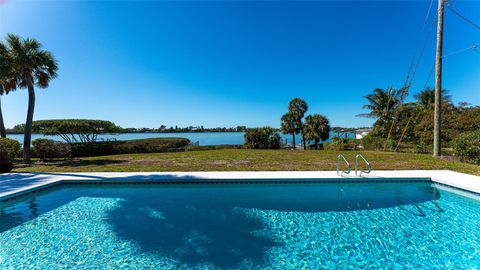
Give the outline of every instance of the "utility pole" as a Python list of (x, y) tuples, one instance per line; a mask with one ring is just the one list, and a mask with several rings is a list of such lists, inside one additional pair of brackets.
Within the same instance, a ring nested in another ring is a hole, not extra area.
[(444, 9), (444, 0), (438, 0), (438, 12), (437, 35), (436, 55), (435, 72), (435, 86), (434, 125), (434, 135), (433, 156), (437, 157), (441, 156), (441, 117), (442, 95), (442, 62), (443, 40)]

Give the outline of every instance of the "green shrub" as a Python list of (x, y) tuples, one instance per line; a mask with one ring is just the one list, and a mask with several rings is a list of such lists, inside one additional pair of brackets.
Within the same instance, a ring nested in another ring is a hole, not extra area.
[(0, 152), (6, 154), (6, 158), (7, 158), (11, 161), (20, 156), (21, 148), (21, 147), (20, 143), (16, 140), (8, 138), (0, 138)]
[(323, 145), (323, 149), (330, 150), (331, 148), (331, 142), (324, 142)]
[(245, 148), (252, 149), (280, 149), (280, 137), (277, 133), (275, 129), (268, 127), (263, 128), (254, 128), (248, 129), (244, 136), (244, 144)]
[(380, 137), (372, 134), (367, 134), (367, 135), (363, 137), (360, 141), (363, 148), (363, 149), (368, 150), (380, 151), (387, 150), (391, 151), (395, 149), (397, 144), (397, 143), (394, 139), (389, 139), (386, 145), (386, 150), (385, 147), (385, 143), (388, 139)]
[[(458, 135), (463, 133), (480, 129), (480, 107), (477, 106), (473, 107), (456, 107), (449, 103), (444, 103), (442, 106), (442, 111), (441, 124), (442, 128), (441, 137), (442, 147), (448, 147), (452, 141)], [(434, 126), (433, 122), (434, 118), (434, 110), (428, 110), (420, 115), (419, 121), (413, 126), (414, 134), (416, 138), (416, 142), (433, 148), (433, 138)]]
[(47, 139), (37, 139), (32, 142), (34, 156), (39, 158), (42, 160), (52, 159), (67, 158), (71, 156), (72, 150), (70, 144), (63, 142), (55, 141)]
[(99, 156), (121, 154), (144, 153), (170, 152), (183, 151), (190, 142), (188, 139), (182, 138), (150, 138), (148, 139), (121, 141), (110, 141), (90, 143), (72, 144), (72, 153), (74, 157)]
[(276, 133), (269, 137), (269, 140), (268, 149), (279, 149), (280, 147), (280, 136)]
[(10, 172), (13, 168), (13, 163), (6, 153), (4, 152), (0, 152), (0, 173), (6, 173)]
[(340, 151), (347, 150), (354, 150), (358, 149), (359, 143), (359, 141), (355, 139), (349, 138), (341, 138), (334, 136), (336, 137), (333, 137), (331, 142), (327, 145), (329, 151), (330, 150)]
[(460, 135), (452, 141), (453, 152), (455, 156), (459, 157), (461, 160), (475, 164), (480, 165), (480, 129), (475, 131), (466, 132)]

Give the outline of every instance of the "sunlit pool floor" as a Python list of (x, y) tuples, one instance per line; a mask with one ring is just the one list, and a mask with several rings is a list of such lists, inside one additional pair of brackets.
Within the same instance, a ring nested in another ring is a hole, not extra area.
[(256, 269), (480, 269), (480, 201), (437, 189), (429, 183), (371, 183), (365, 184), (254, 185), (163, 186), (159, 185), (66, 185), (0, 204), (0, 267), (4, 269)]

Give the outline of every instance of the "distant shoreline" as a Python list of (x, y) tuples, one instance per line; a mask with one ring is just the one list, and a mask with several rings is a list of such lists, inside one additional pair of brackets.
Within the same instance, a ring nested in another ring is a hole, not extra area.
[[(136, 132), (130, 131), (126, 132), (108, 133), (102, 133), (106, 135), (124, 134), (128, 134), (149, 133), (153, 134), (158, 133), (164, 134), (175, 133), (245, 133), (245, 131), (138, 131)], [(21, 132), (6, 132), (7, 135), (22, 135), (25, 133)], [(39, 133), (31, 133), (33, 134), (42, 135)], [(279, 131), (278, 128), (277, 131)]]
[[(193, 143), (201, 146), (212, 145), (240, 145), (244, 143), (244, 132), (238, 131), (240, 132), (159, 132), (144, 132), (126, 133), (104, 134), (99, 135), (98, 141), (121, 140), (132, 140), (154, 138), (164, 138), (179, 137), (188, 139)], [(60, 141), (64, 140), (59, 136), (47, 136), (40, 134), (32, 134), (32, 140), (42, 138)], [(16, 133), (14, 134), (7, 134), (7, 137), (14, 139), (23, 144), (23, 133)], [(290, 143), (292, 143), (292, 136), (290, 135), (282, 134), (280, 131), (279, 134), (283, 141)], [(336, 135), (334, 132), (331, 132), (330, 139), (326, 140), (327, 142), (331, 140), (332, 137)]]

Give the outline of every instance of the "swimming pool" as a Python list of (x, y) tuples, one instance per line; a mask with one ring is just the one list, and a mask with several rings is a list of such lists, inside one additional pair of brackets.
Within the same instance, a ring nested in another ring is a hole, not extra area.
[(461, 196), (429, 181), (401, 182), (306, 183), (276, 184), (183, 184), (179, 185), (153, 184), (63, 184), (38, 192), (0, 203), (0, 265), (2, 269), (73, 269), (117, 269), (121, 268), (142, 269), (150, 268), (177, 269), (362, 269), (480, 269), (480, 202), (477, 195)]

